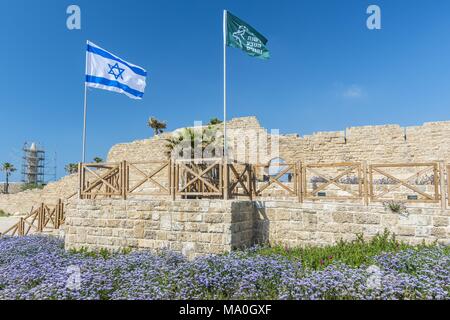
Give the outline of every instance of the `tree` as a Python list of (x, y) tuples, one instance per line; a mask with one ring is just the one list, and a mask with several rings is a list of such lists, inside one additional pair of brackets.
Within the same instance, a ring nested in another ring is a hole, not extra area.
[(103, 159), (99, 157), (96, 157), (92, 160), (96, 163), (100, 163), (103, 162)]
[(16, 168), (11, 163), (7, 162), (6, 162), (2, 164), (1, 171), (5, 172), (6, 179), (5, 188), (5, 193), (8, 194), (9, 184), (9, 177), (12, 172), (16, 171)]
[(78, 172), (78, 164), (76, 163), (70, 163), (65, 166), (66, 173), (67, 172), (69, 174), (73, 174)]
[[(169, 139), (164, 139), (169, 143), (165, 144), (167, 149), (166, 153), (168, 157), (174, 156), (177, 157), (186, 157), (193, 159), (196, 157), (196, 152), (201, 153), (201, 157), (216, 157), (216, 148), (222, 148), (223, 142), (223, 137), (217, 137), (218, 130), (210, 125), (206, 129), (205, 127), (197, 128), (184, 128), (179, 131), (174, 133)], [(184, 154), (189, 150), (190, 155)]]
[(210, 120), (208, 124), (210, 125), (214, 125), (221, 124), (222, 122), (221, 120), (216, 117), (215, 117), (211, 119)]
[(150, 118), (149, 118), (147, 123), (149, 127), (151, 127), (153, 130), (154, 136), (158, 135), (158, 134), (162, 133), (167, 126), (166, 122), (160, 121), (157, 119), (153, 117), (152, 117)]

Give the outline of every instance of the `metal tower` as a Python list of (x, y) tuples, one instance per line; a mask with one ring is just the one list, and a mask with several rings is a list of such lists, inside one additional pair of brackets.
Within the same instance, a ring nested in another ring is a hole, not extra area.
[(23, 149), (22, 179), (22, 182), (29, 184), (38, 185), (44, 185), (45, 167), (45, 153), (44, 149), (40, 147), (34, 142), (29, 145), (25, 142)]

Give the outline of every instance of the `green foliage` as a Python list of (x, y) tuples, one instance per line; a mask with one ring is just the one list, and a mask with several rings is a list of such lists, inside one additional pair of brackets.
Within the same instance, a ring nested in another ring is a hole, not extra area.
[(4, 163), (3, 163), (0, 169), (0, 170), (5, 172), (7, 174), (11, 173), (17, 170), (16, 169), (11, 163), (7, 162), (6, 162)]
[(11, 215), (9, 214), (3, 210), (1, 208), (0, 210), (0, 217), (7, 217)]
[(70, 163), (65, 166), (65, 171), (69, 174), (73, 174), (78, 172), (78, 164), (76, 163)]
[(132, 252), (132, 248), (123, 248), (120, 250), (109, 250), (105, 248), (102, 248), (98, 250), (91, 250), (84, 246), (77, 249), (70, 249), (68, 250), (70, 254), (75, 254), (73, 255), (79, 254), (86, 257), (98, 258), (109, 259), (118, 254), (125, 254), (123, 255), (129, 254)]
[(400, 213), (398, 214), (405, 213), (407, 210), (405, 204), (402, 202), (391, 200), (389, 201), (383, 202), (383, 206), (387, 209), (391, 210), (394, 213)]
[(221, 124), (222, 122), (221, 120), (215, 117), (213, 118), (209, 121), (208, 125), (214, 125)]
[(305, 268), (309, 269), (318, 270), (322, 269), (334, 262), (339, 261), (353, 267), (358, 267), (364, 264), (373, 264), (373, 256), (386, 252), (398, 252), (410, 248), (419, 248), (432, 247), (433, 245), (422, 244), (415, 247), (396, 240), (395, 235), (386, 230), (382, 234), (378, 234), (369, 241), (364, 240), (363, 235), (359, 233), (354, 241), (339, 241), (336, 245), (332, 245), (321, 247), (310, 246), (294, 248), (288, 248), (280, 245), (266, 246), (258, 250), (256, 254), (267, 255), (281, 255), (293, 260), (299, 260)]
[(166, 122), (162, 121), (160, 121), (156, 118), (152, 117), (150, 118), (149, 118), (147, 123), (149, 127), (153, 129), (154, 133), (154, 137), (155, 136), (161, 133), (165, 130), (167, 126)]
[(46, 185), (41, 184), (31, 183), (25, 183), (20, 186), (21, 191), (31, 190), (36, 189), (41, 189)]
[(185, 157), (190, 156), (183, 153), (189, 151), (191, 151), (190, 158), (193, 159), (196, 157), (196, 153), (199, 152), (205, 158), (218, 156), (216, 154), (216, 148), (221, 148), (223, 144), (223, 138), (218, 133), (218, 128), (210, 125), (206, 127), (184, 128), (176, 132), (169, 138), (165, 139), (167, 143), (166, 146), (167, 150), (166, 153), (168, 157), (173, 156)]
[(103, 159), (99, 157), (96, 157), (92, 160), (96, 163), (102, 163), (103, 161)]

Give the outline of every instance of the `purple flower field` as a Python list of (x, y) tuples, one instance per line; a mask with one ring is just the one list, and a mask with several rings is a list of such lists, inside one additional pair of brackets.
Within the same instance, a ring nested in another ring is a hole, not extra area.
[(146, 251), (112, 254), (105, 258), (100, 255), (91, 255), (84, 253), (65, 252), (63, 242), (57, 238), (42, 236), (6, 237), (0, 239), (0, 299), (211, 299), (450, 299), (450, 257), (447, 251), (438, 247), (405, 250), (395, 253), (388, 253), (375, 256), (373, 266), (350, 267), (337, 261), (319, 270), (305, 270), (300, 262), (280, 255), (260, 255), (255, 248), (224, 255), (207, 256), (188, 261), (181, 255), (170, 252), (155, 254)]

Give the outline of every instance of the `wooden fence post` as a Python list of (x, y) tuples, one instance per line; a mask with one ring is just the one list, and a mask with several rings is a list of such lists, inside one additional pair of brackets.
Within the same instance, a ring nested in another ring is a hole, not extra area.
[(56, 222), (55, 229), (59, 229), (62, 224), (63, 224), (64, 216), (64, 204), (62, 201), (62, 199), (58, 199), (58, 201), (55, 212), (56, 217), (55, 220)]
[[(445, 210), (447, 209), (447, 205), (446, 194), (450, 202), (450, 185), (448, 177), (449, 172), (448, 171), (448, 166), (447, 169), (447, 185), (446, 187), (445, 175), (445, 171), (446, 167), (444, 161), (440, 161), (439, 164), (439, 172), (440, 190), (441, 209)], [(436, 181), (436, 175), (435, 177), (435, 183)]]
[(121, 174), (120, 175), (121, 179), (120, 180), (120, 187), (122, 194), (123, 199), (126, 200), (127, 198), (127, 179), (128, 181), (127, 172), (127, 161), (125, 160), (123, 160), (119, 169)]
[(37, 230), (38, 232), (42, 232), (44, 230), (45, 220), (45, 207), (44, 203), (41, 203), (38, 210), (37, 217), (37, 225), (38, 223)]
[(369, 193), (369, 188), (368, 182), (369, 184), (367, 171), (368, 169), (367, 161), (363, 161), (363, 176), (364, 182), (363, 187), (364, 199), (364, 203), (367, 207), (369, 204), (369, 196), (368, 191)]
[(228, 200), (229, 194), (229, 189), (228, 191), (229, 186), (228, 167), (228, 163), (227, 159), (224, 159), (223, 166), (223, 175), (224, 179), (223, 188), (223, 196), (224, 200)]
[(247, 170), (247, 186), (249, 195), (249, 199), (252, 200), (253, 200), (253, 196), (252, 179), (252, 166), (250, 164), (246, 164)]
[(82, 162), (78, 163), (78, 172), (79, 182), (78, 195), (79, 199), (82, 199), (82, 193), (81, 195), (82, 191), (82, 163), (80, 163)]
[(177, 174), (176, 170), (176, 166), (175, 161), (172, 160), (172, 159), (168, 161), (170, 161), (170, 165), (171, 171), (170, 177), (171, 191), (172, 201), (175, 201), (176, 199), (176, 174)]
[(295, 182), (297, 186), (296, 191), (297, 189), (298, 201), (301, 203), (303, 203), (303, 189), (302, 170), (302, 162), (300, 161), (298, 161), (296, 165), (296, 180)]
[(24, 236), (24, 232), (25, 226), (24, 219), (22, 216), (19, 221), (18, 226), (17, 232), (18, 236)]

